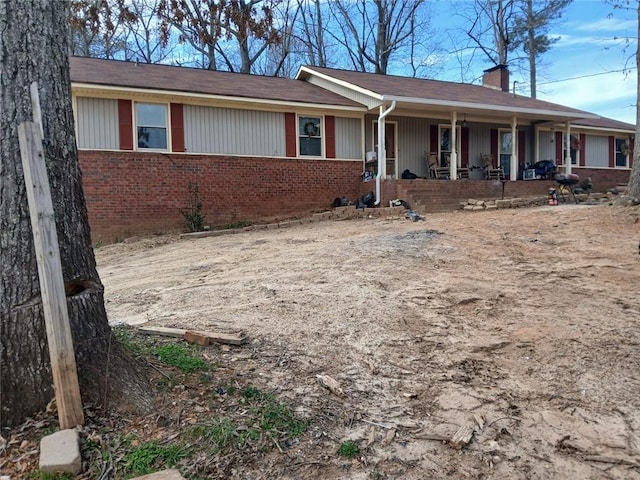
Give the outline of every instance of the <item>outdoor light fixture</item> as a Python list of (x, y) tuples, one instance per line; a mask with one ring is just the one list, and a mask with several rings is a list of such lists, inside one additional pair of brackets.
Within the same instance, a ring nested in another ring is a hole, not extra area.
[(465, 129), (467, 127), (466, 114), (465, 112), (463, 121), (462, 125)]

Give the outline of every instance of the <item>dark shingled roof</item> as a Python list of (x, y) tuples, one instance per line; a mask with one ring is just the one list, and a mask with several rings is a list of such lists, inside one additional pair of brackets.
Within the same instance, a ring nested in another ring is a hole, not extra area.
[(588, 127), (607, 129), (618, 130), (635, 130), (635, 125), (604, 117), (601, 117), (597, 119), (583, 119), (572, 122), (574, 125), (578, 125)]
[(81, 57), (70, 57), (70, 72), (72, 82), (77, 83), (202, 94), (237, 97), (284, 102), (307, 103), (348, 107), (363, 107), (356, 102), (306, 82), (292, 79), (205, 70), (192, 68)]
[[(520, 109), (544, 110), (566, 114), (577, 117), (583, 114), (590, 116), (594, 114), (580, 110), (552, 103), (510, 93), (478, 85), (379, 74), (358, 72), (344, 70), (306, 66), (305, 68), (362, 88), (386, 97), (402, 97), (437, 101), (470, 103)], [(304, 74), (299, 74), (299, 78), (304, 78)]]

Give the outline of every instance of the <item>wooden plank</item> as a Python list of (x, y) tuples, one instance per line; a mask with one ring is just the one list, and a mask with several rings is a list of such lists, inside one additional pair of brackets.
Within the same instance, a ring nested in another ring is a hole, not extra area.
[(25, 122), (18, 126), (19, 140), (35, 248), (39, 278), (57, 407), (61, 430), (73, 428), (84, 423), (84, 419), (71, 332), (69, 321), (54, 213), (42, 145), (40, 126), (32, 122)]
[(138, 330), (144, 333), (170, 337), (183, 338), (186, 331), (185, 329), (162, 327), (143, 326), (138, 328)]
[(474, 433), (474, 428), (470, 426), (461, 426), (454, 434), (449, 441), (450, 444), (453, 448), (460, 449), (471, 441), (471, 439)]
[(185, 333), (190, 332), (207, 338), (211, 341), (224, 344), (241, 345), (248, 341), (248, 337), (242, 333), (227, 333), (206, 331), (192, 330), (165, 327), (143, 326), (138, 328), (142, 333), (173, 337), (178, 338), (185, 338)]

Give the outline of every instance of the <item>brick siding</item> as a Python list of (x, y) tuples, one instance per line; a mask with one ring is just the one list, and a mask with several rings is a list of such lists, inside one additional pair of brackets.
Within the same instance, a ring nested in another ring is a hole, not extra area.
[[(362, 162), (349, 161), (194, 155), (133, 152), (83, 151), (79, 155), (93, 241), (109, 242), (131, 236), (185, 230), (185, 221), (179, 210), (187, 206), (190, 182), (197, 183), (207, 225), (213, 227), (242, 222), (270, 222), (302, 217), (329, 209), (334, 199), (343, 196), (353, 201), (366, 192), (375, 191), (375, 181), (365, 183), (361, 181)], [(385, 180), (381, 182), (382, 206), (388, 205), (388, 200), (416, 198), (429, 211), (444, 211), (458, 208), (459, 202), (471, 199), (499, 199), (502, 195), (502, 183), (498, 181), (474, 180), (418, 180)], [(608, 189), (628, 182), (629, 170), (612, 169), (590, 170), (573, 168), (580, 178), (592, 177), (595, 191), (603, 192)], [(558, 185), (553, 181), (533, 181), (505, 182), (505, 197), (545, 195), (549, 188)]]
[(217, 226), (246, 221), (256, 222), (303, 216), (330, 208), (334, 199), (345, 195), (351, 200), (371, 189), (361, 181), (362, 163), (350, 161), (212, 156), (131, 152), (80, 151), (79, 157), (93, 241), (111, 241), (135, 235), (185, 230), (184, 218), (178, 210), (187, 206), (190, 182), (197, 183), (207, 225)]

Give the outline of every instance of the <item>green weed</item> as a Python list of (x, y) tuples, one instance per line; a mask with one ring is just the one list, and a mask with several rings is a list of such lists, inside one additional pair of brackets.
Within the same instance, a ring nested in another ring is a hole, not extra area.
[(39, 471), (29, 477), (35, 480), (70, 480), (74, 477), (69, 473), (53, 473), (43, 472)]
[(179, 210), (185, 220), (187, 228), (190, 232), (199, 232), (205, 230), (205, 217), (202, 212), (203, 206), (202, 202), (199, 196), (199, 188), (197, 183), (192, 183), (190, 182), (188, 186), (189, 191), (187, 208)]
[(188, 456), (189, 452), (186, 448), (171, 444), (165, 445), (161, 445), (157, 442), (147, 442), (135, 447), (124, 456), (124, 468), (127, 473), (136, 476), (145, 475), (162, 468), (169, 468), (174, 466), (182, 459)]
[(342, 442), (338, 450), (338, 454), (343, 457), (350, 458), (356, 457), (359, 453), (359, 448), (356, 442), (348, 440), (348, 441)]
[(197, 356), (196, 351), (181, 345), (173, 344), (157, 345), (153, 350), (153, 354), (163, 363), (169, 366), (175, 367), (186, 373), (191, 373), (205, 368), (207, 364), (201, 357)]

